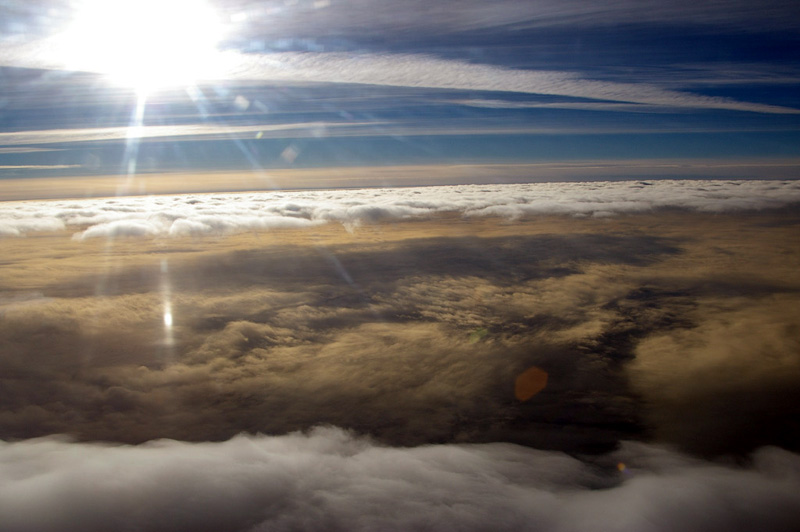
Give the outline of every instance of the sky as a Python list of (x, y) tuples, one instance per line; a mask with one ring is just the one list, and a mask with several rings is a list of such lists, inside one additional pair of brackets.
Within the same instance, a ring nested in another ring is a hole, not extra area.
[(187, 531), (572, 531), (664, 532), (677, 530), (796, 531), (800, 522), (800, 137), (800, 6), (784, 1), (640, 1), (198, 0), (0, 1), (0, 532)]
[[(221, 184), (184, 187), (220, 189), (229, 178), (234, 189), (339, 186), (307, 170), (322, 168), (371, 168), (366, 185), (426, 184), (414, 171), (422, 166), (432, 183), (466, 183), (470, 176), (447, 174), (449, 165), (473, 165), (482, 182), (504, 182), (625, 178), (633, 172), (652, 178), (796, 178), (800, 142), (800, 62), (797, 58), (800, 18), (795, 2), (671, 2), (491, 2), (438, 2), (433, 6), (413, 1), (243, 1), (140, 3), (134, 9), (119, 1), (113, 10), (93, 0), (69, 2), (3, 2), (0, 47), (0, 177), (126, 176), (216, 172)], [(286, 178), (264, 185), (277, 170), (297, 170), (297, 184)], [(408, 182), (402, 174), (385, 168), (407, 168)], [(519, 164), (531, 167), (520, 177)]]

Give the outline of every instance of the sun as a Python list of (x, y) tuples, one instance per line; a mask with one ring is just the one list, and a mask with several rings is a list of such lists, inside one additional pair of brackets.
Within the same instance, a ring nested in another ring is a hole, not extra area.
[(84, 0), (79, 4), (74, 21), (62, 35), (63, 53), (70, 68), (74, 70), (103, 73), (114, 83), (132, 87), (142, 94), (161, 88), (190, 85), (201, 79), (213, 78), (222, 56), (218, 46), (223, 34), (223, 25), (211, 6), (199, 0)]

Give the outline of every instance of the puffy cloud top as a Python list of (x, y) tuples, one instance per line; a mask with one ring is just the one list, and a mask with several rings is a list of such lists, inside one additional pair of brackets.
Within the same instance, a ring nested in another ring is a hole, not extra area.
[(138, 447), (71, 443), (53, 437), (0, 445), (0, 531), (45, 531), (166, 530), (175, 531), (430, 530), (497, 531), (547, 530), (648, 531), (675, 530), (793, 530), (800, 516), (800, 463), (796, 455), (774, 448), (758, 450), (749, 469), (738, 469), (701, 461), (654, 446), (626, 443), (618, 452), (584, 462), (557, 452), (539, 451), (509, 444), (443, 445), (391, 449), (353, 438), (339, 429), (329, 428), (275, 437), (243, 435), (222, 443), (185, 443), (161, 439)]
[(641, 181), (488, 185), (435, 186), (428, 187), (200, 194), (129, 197), (76, 200), (8, 202), (0, 209), (0, 235), (15, 236), (37, 231), (54, 231), (74, 227), (76, 240), (98, 237), (170, 237), (191, 235), (220, 234), (277, 228), (301, 228), (329, 222), (340, 222), (350, 229), (363, 223), (427, 217), (447, 213), (465, 216), (497, 216), (511, 218), (541, 215), (605, 216), (616, 214), (644, 212), (661, 208), (680, 208), (705, 212), (723, 212), (783, 207), (800, 201), (800, 181), (734, 181), (665, 180), (648, 182)]

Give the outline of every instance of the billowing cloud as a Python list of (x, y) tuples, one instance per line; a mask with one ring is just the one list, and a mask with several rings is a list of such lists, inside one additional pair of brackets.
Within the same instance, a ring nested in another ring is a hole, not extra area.
[(0, 219), (0, 235), (7, 236), (20, 236), (30, 232), (47, 231), (59, 231), (65, 228), (64, 223), (59, 219), (47, 216), (36, 216), (28, 217), (24, 216), (12, 216), (8, 218)]
[[(0, 365), (7, 376), (7, 411), (0, 415), (0, 431), (20, 437), (65, 430), (82, 438), (139, 442), (163, 435), (183, 439), (223, 439), (242, 430), (282, 433), (326, 422), (371, 434), (386, 442), (409, 445), (433, 441), (510, 439), (565, 449), (607, 448), (626, 426), (635, 431), (635, 416), (613, 363), (575, 346), (603, 334), (617, 319), (614, 312), (599, 308), (605, 302), (624, 296), (632, 285), (597, 282), (597, 274), (612, 278), (623, 267), (647, 263), (678, 251), (658, 239), (573, 236), (471, 240), (426, 239), (354, 249), (290, 246), (178, 260), (176, 255), (161, 262), (53, 282), (37, 296), (11, 298), (4, 308), (1, 335), (7, 348)], [(552, 374), (552, 384), (529, 409), (513, 403), (513, 383), (516, 375), (536, 364)], [(578, 262), (610, 264), (611, 272), (581, 275), (568, 265)], [(561, 427), (548, 427), (548, 411), (560, 410)], [(565, 405), (561, 398), (564, 389), (581, 401)], [(594, 418), (592, 432), (580, 427), (587, 416)], [(47, 391), (26, 387), (25, 382), (40, 382)], [(165, 329), (166, 304), (172, 317), (169, 330)], [(520, 428), (544, 424), (528, 435)]]
[[(506, 441), (575, 452), (608, 450), (620, 439), (653, 437), (708, 454), (745, 452), (765, 444), (796, 445), (796, 429), (784, 421), (797, 413), (791, 390), (800, 377), (793, 369), (797, 276), (796, 217), (790, 208), (737, 214), (666, 209), (615, 217), (536, 216), (516, 219), (451, 216), (377, 220), (350, 233), (337, 224), (210, 237), (71, 239), (62, 233), (6, 240), (0, 337), (5, 347), (0, 361), (5, 409), (0, 415), (0, 433), (19, 438), (65, 432), (81, 439), (136, 443), (159, 437), (219, 441), (243, 431), (279, 434), (327, 422), (393, 444)], [(548, 375), (545, 386), (523, 401), (515, 393), (516, 380), (524, 374)], [(737, 407), (736, 397), (748, 398), (746, 407)], [(710, 385), (718, 370), (720, 385)]]
[(326, 530), (335, 531), (400, 530), (530, 531), (571, 530), (665, 531), (670, 530), (791, 531), (800, 519), (800, 457), (771, 447), (758, 451), (747, 469), (701, 462), (662, 448), (628, 443), (612, 455), (586, 462), (555, 452), (544, 452), (507, 444), (426, 446), (414, 448), (386, 448), (333, 428), (319, 428), (307, 434), (296, 433), (278, 437), (242, 436), (220, 443), (184, 443), (166, 440), (135, 447), (71, 443), (54, 437), (0, 445), (0, 530), (7, 532), (88, 532), (121, 529), (191, 531), (219, 530), (238, 531)]
[(250, 216), (231, 213), (229, 216), (210, 215), (195, 217), (181, 217), (174, 219), (159, 217), (144, 219), (124, 219), (97, 224), (82, 232), (75, 235), (76, 239), (97, 238), (97, 237), (110, 238), (133, 236), (159, 236), (168, 235), (173, 237), (212, 234), (222, 234), (252, 230), (263, 230), (292, 227), (309, 227), (325, 221), (276, 215), (270, 216)]
[(293, 227), (309, 227), (328, 222), (340, 222), (350, 229), (359, 225), (391, 220), (422, 219), (445, 214), (455, 214), (466, 217), (498, 216), (511, 219), (523, 217), (557, 214), (579, 216), (600, 216), (651, 211), (666, 208), (678, 208), (704, 212), (724, 212), (778, 208), (800, 201), (800, 185), (795, 181), (663, 181), (646, 182), (549, 183), (509, 185), (471, 185), (439, 187), (384, 189), (364, 189), (348, 191), (312, 191), (132, 197), (99, 200), (63, 200), (48, 202), (15, 202), (6, 204), (0, 222), (4, 234), (16, 235), (38, 230), (54, 230), (65, 226), (81, 229), (74, 234), (76, 239), (110, 236), (177, 236), (211, 234), (226, 234), (243, 231)]
[[(800, 324), (795, 310), (800, 302), (795, 295), (785, 294), (748, 302), (721, 300), (709, 301), (703, 311), (709, 313), (698, 327), (666, 332), (644, 340), (638, 347), (636, 358), (629, 369), (637, 389), (654, 407), (651, 413), (653, 425), (659, 428), (661, 440), (680, 442), (698, 452), (716, 453), (721, 445), (728, 448), (731, 443), (746, 449), (754, 440), (768, 439), (790, 446), (796, 435), (791, 427), (782, 424), (772, 425), (772, 419), (792, 419), (800, 415), (797, 405), (800, 397), (796, 384), (800, 379), (800, 341), (795, 333)], [(718, 438), (706, 439), (697, 436), (712, 430)], [(748, 331), (758, 331), (751, 336)]]

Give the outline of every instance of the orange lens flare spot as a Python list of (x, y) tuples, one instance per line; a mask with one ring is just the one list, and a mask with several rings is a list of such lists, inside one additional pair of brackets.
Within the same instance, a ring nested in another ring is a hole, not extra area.
[(535, 366), (528, 369), (519, 375), (515, 382), (515, 397), (521, 401), (527, 401), (540, 392), (546, 387), (548, 379), (548, 373), (541, 369)]

